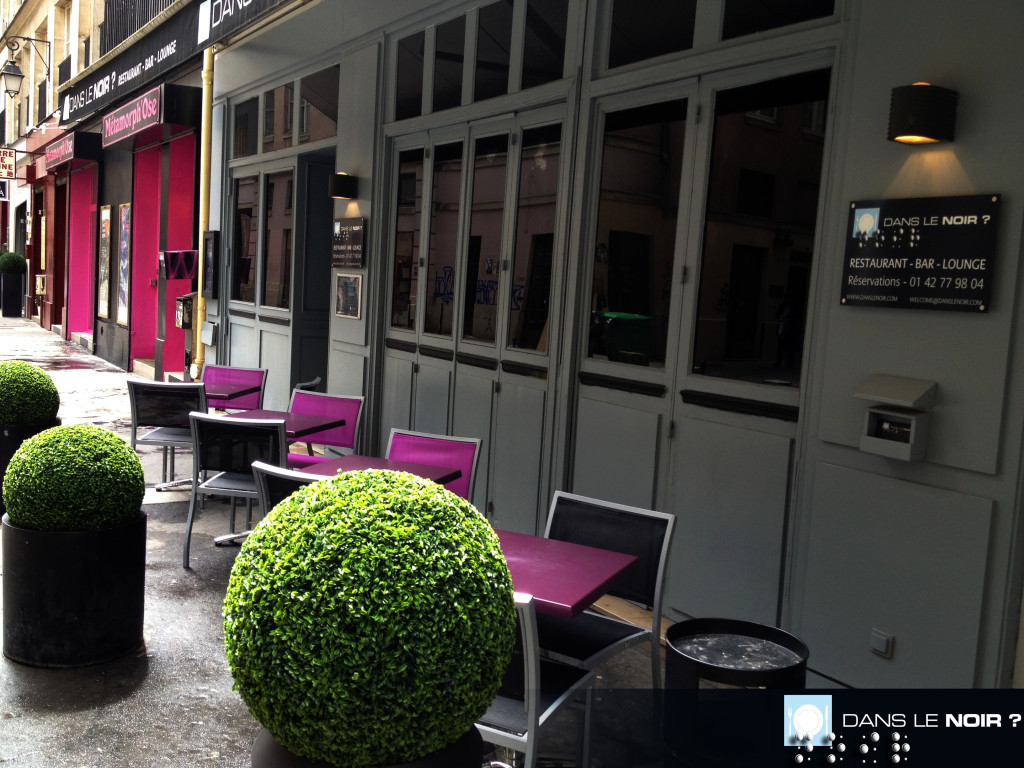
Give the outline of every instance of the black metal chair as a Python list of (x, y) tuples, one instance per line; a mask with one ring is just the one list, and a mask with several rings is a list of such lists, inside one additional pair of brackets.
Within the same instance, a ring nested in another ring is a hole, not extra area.
[(247, 512), (247, 528), (251, 524), (252, 502), (259, 498), (251, 463), (258, 461), (286, 466), (287, 440), (284, 420), (248, 419), (194, 412), (190, 416), (193, 452), (193, 482), (183, 548), (183, 568), (189, 568), (190, 539), (199, 496), (210, 495), (228, 497), (231, 503), (231, 532), (235, 531), (235, 512), (237, 499), (245, 499)]
[(325, 475), (315, 475), (283, 467), (276, 466), (262, 461), (254, 461), (252, 465), (252, 470), (255, 481), (259, 503), (263, 514), (268, 513), (271, 509), (298, 489), (317, 481), (326, 479)]
[(192, 411), (207, 412), (207, 402), (204, 384), (200, 382), (183, 383), (127, 380), (132, 423), (130, 443), (133, 449), (143, 446), (161, 447), (163, 452), (162, 482), (156, 485), (157, 491), (191, 482), (191, 479), (174, 480), (175, 449), (192, 449), (192, 441), (189, 416)]
[(663, 589), (668, 556), (675, 520), (674, 515), (604, 501), (558, 490), (554, 495), (550, 509), (545, 533), (546, 537), (633, 555), (639, 559), (609, 591), (609, 595), (624, 599), (651, 611), (651, 625), (640, 626), (588, 610), (576, 617), (568, 619), (538, 614), (539, 641), (543, 656), (592, 670), (613, 654), (644, 641), (650, 641), (652, 682), (654, 688), (661, 688), (660, 631)]
[[(515, 651), (505, 672), (500, 690), (485, 714), (475, 723), (485, 742), (524, 753), (523, 768), (534, 768), (537, 764), (537, 743), (539, 732), (551, 718), (565, 706), (572, 704), (577, 692), (590, 686), (596, 671), (542, 659), (539, 652), (536, 620), (541, 617), (536, 613), (532, 595), (516, 593), (514, 597), (519, 631)], [(589, 722), (590, 706), (585, 709), (580, 731), (576, 765), (587, 767), (589, 759)]]
[(293, 389), (294, 390), (313, 392), (319, 392), (322, 381), (322, 377), (318, 376), (313, 379), (308, 381), (296, 383)]

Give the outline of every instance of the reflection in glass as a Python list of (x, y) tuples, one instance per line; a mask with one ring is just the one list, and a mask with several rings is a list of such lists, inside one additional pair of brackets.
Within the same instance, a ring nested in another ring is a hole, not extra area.
[(264, 102), (263, 152), (267, 152), (290, 147), (292, 143), (292, 127), (291, 110), (293, 102), (292, 95), (293, 89), (292, 84), (278, 86), (271, 90), (266, 91), (263, 96)]
[(257, 138), (259, 127), (258, 97), (254, 97), (235, 106), (234, 113), (234, 127), (233, 158), (241, 158), (256, 154), (258, 150)]
[(460, 194), (462, 174), (462, 142), (435, 147), (433, 151), (434, 160), (431, 196), (431, 214), (429, 248), (427, 268), (427, 293), (424, 323), (424, 332), (451, 336), (455, 303), (455, 268), (459, 230)]
[(291, 276), (292, 248), (291, 240), (292, 226), (292, 205), (290, 197), (293, 190), (292, 175), (291, 169), (266, 175), (265, 180), (266, 210), (263, 245), (263, 286), (261, 305), (285, 309), (289, 308)]
[(415, 330), (419, 256), (421, 233), (424, 162), (424, 149), (419, 148), (402, 151), (399, 155), (394, 244), (392, 299), (391, 304), (391, 327)]
[(550, 125), (523, 131), (512, 277), (508, 345), (516, 348), (547, 351), (547, 341), (550, 289), (557, 207), (561, 132), (561, 124)]
[(467, 274), (463, 313), (463, 338), (493, 343), (495, 339), (497, 302), (499, 293), (502, 231), (508, 155), (508, 134), (477, 139), (474, 149), (472, 205), (467, 263)]
[[(695, 373), (782, 385), (799, 386), (804, 327), (822, 162), (823, 144), (821, 131), (807, 131), (808, 113), (822, 115), (829, 88), (829, 70), (821, 70), (720, 92), (716, 97), (712, 158), (708, 184), (707, 205), (692, 368)], [(774, 121), (764, 121), (766, 110), (773, 110)]]
[(259, 203), (259, 184), (258, 177), (252, 176), (235, 179), (234, 186), (235, 214), (234, 220), (231, 271), (231, 299), (249, 302), (255, 302), (255, 260)]
[(397, 48), (397, 64), (395, 114), (396, 120), (419, 116), (422, 111), (425, 33), (421, 31), (398, 41)]
[(613, 68), (667, 54), (690, 49), (693, 45), (694, 30), (697, 0), (614, 0), (612, 11), (608, 61), (608, 68)]
[(513, 13), (512, 0), (501, 0), (479, 9), (477, 52), (475, 75), (474, 100), (480, 101), (508, 93), (511, 40), (512, 17)]
[(337, 133), (339, 86), (339, 66), (336, 65), (302, 78), (300, 82), (300, 123), (299, 144), (334, 137)]
[(466, 21), (463, 15), (437, 26), (435, 36), (435, 54), (432, 111), (439, 111), (461, 105), (462, 96), (463, 72)]
[(637, 365), (664, 365), (678, 214), (680, 179), (685, 131), (686, 100), (679, 100), (607, 114), (605, 121), (600, 190), (591, 290), (588, 356)]
[(723, 17), (722, 39), (726, 40), (741, 36), (778, 28), (802, 22), (808, 20), (832, 15), (834, 10), (834, 0), (788, 0), (784, 3), (766, 3), (762, 0), (726, 0)]
[(568, 0), (528, 0), (527, 4), (521, 88), (526, 89), (561, 79), (563, 75), (568, 5)]

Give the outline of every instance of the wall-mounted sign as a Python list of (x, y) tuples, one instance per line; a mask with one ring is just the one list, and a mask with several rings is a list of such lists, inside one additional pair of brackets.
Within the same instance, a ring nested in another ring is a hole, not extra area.
[(991, 294), (1000, 194), (851, 202), (840, 301), (846, 305), (874, 306), (980, 312), (988, 312)]
[(159, 124), (161, 120), (161, 103), (162, 89), (158, 86), (121, 107), (105, 115), (102, 120), (102, 145), (107, 147), (148, 127)]
[(48, 172), (65, 163), (72, 163), (72, 168), (77, 160), (81, 164), (99, 160), (100, 154), (100, 138), (98, 134), (86, 132), (68, 132), (58, 140), (46, 146), (45, 151), (45, 167)]
[(0, 179), (0, 201), (9, 201), (9, 180), (5, 179)]
[(336, 279), (335, 316), (357, 319), (360, 317), (361, 301), (361, 276), (357, 274), (345, 274), (339, 273)]
[(7, 179), (11, 179), (15, 178), (16, 172), (16, 151), (12, 149), (0, 149), (0, 178)]
[(365, 218), (343, 218), (334, 220), (332, 252), (332, 265), (338, 267), (364, 267), (363, 252), (363, 238), (365, 223)]

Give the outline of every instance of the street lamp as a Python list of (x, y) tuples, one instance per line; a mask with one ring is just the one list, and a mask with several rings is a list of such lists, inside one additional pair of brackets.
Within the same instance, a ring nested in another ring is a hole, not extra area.
[[(41, 58), (45, 71), (45, 79), (50, 80), (50, 69), (48, 61), (50, 49), (50, 42), (46, 40), (14, 35), (8, 35), (1, 40), (9, 50), (9, 57), (7, 62), (0, 74), (0, 87), (12, 98), (16, 97), (20, 90), (24, 75), (14, 60), (13, 57), (20, 47), (19, 41), (24, 41), (32, 44), (32, 47)], [(46, 56), (44, 56), (37, 45), (41, 43), (46, 46)]]
[(11, 58), (0, 72), (0, 89), (6, 92), (9, 97), (14, 98), (18, 95), (24, 75), (20, 69)]

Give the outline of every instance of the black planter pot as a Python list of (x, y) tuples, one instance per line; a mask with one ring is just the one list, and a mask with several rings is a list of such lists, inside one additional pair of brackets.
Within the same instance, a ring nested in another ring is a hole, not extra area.
[(144, 596), (147, 516), (141, 510), (137, 518), (117, 527), (95, 531), (37, 531), (12, 525), (7, 514), (2, 519), (3, 589), (3, 655), (14, 661), (39, 667), (77, 667), (103, 662), (136, 650), (143, 644)]
[[(483, 745), (479, 732), (474, 725), (465, 735), (444, 749), (414, 761), (391, 766), (387, 768), (480, 768), (482, 763)], [(252, 748), (252, 768), (335, 768), (331, 763), (312, 760), (295, 755), (276, 742), (267, 730), (263, 729), (257, 737)]]
[(23, 276), (19, 274), (5, 274), (0, 275), (0, 305), (3, 317), (22, 317)]
[[(24, 441), (30, 437), (44, 430), (62, 424), (59, 418), (50, 423), (39, 425), (0, 425), (0, 489), (2, 489), (3, 481), (9, 461)], [(0, 515), (4, 514), (6, 509), (0, 492)]]

